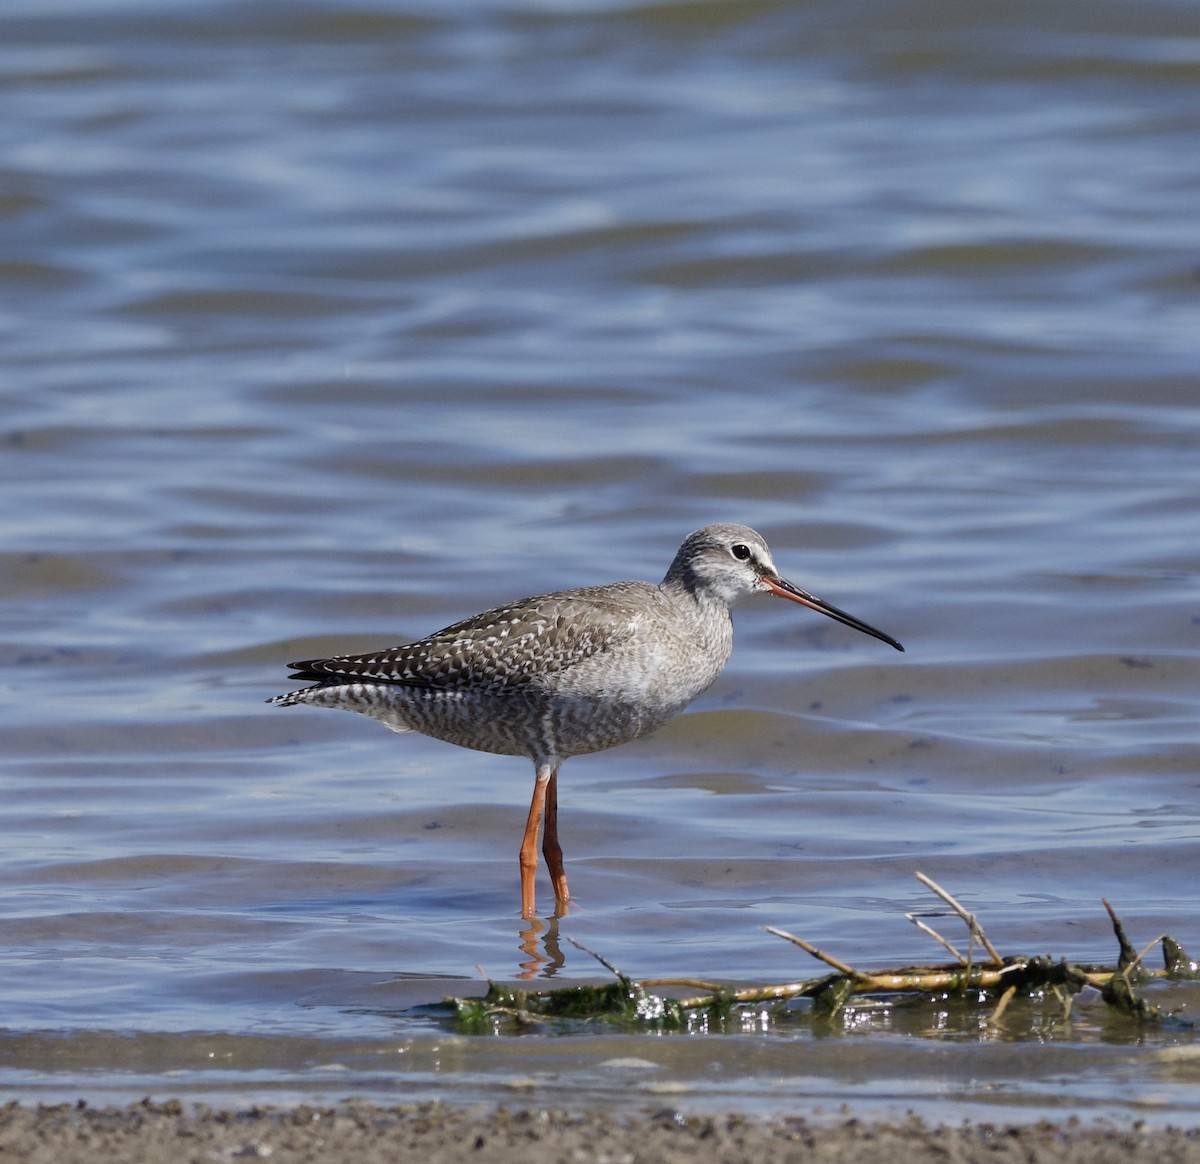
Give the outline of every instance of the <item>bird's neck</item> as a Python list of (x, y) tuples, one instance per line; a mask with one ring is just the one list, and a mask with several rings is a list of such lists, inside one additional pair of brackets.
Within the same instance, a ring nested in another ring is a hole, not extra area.
[(669, 573), (660, 585), (660, 590), (674, 602), (700, 615), (705, 621), (728, 622), (730, 618), (730, 603), (710, 588), (696, 585), (681, 573)]
[(714, 614), (721, 613), (727, 618), (736, 595), (724, 595), (710, 583), (704, 585), (683, 563), (674, 562), (659, 586), (662, 591), (676, 601)]

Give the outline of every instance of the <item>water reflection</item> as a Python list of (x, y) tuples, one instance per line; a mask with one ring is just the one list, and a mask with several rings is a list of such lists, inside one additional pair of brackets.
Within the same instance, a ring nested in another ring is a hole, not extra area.
[(565, 963), (566, 959), (559, 942), (559, 929), (560, 917), (557, 913), (544, 921), (539, 918), (530, 919), (529, 924), (521, 929), (519, 948), (528, 960), (520, 962), (520, 973), (516, 976), (524, 981), (535, 977), (552, 978)]

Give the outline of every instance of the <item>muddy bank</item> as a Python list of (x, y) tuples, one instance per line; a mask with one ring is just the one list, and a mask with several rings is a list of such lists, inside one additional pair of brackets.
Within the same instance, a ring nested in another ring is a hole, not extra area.
[(503, 1164), (606, 1160), (616, 1164), (696, 1164), (745, 1160), (760, 1164), (813, 1159), (829, 1164), (845, 1161), (937, 1161), (1039, 1164), (1188, 1164), (1200, 1161), (1200, 1130), (1084, 1125), (1071, 1120), (1023, 1125), (986, 1124), (932, 1125), (914, 1118), (900, 1123), (872, 1123), (850, 1118), (815, 1125), (802, 1118), (755, 1121), (735, 1116), (683, 1117), (669, 1111), (618, 1120), (601, 1112), (569, 1113), (533, 1109), (474, 1112), (434, 1105), (391, 1107), (349, 1103), (335, 1107), (251, 1108), (243, 1111), (195, 1109), (170, 1101), (117, 1108), (6, 1105), (0, 1112), (0, 1158), (59, 1164), (93, 1164), (269, 1158), (275, 1161), (320, 1161), (324, 1164), (438, 1164), (474, 1159)]

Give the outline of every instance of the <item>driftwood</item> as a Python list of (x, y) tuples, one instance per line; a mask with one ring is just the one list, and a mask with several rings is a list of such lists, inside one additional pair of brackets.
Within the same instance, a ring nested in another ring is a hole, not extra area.
[[(726, 1017), (740, 1006), (787, 1003), (809, 998), (814, 1016), (833, 1018), (859, 996), (880, 1000), (903, 995), (953, 996), (988, 1008), (987, 1023), (997, 1024), (1015, 997), (1053, 998), (1067, 1016), (1074, 998), (1082, 990), (1096, 990), (1109, 1007), (1142, 1023), (1183, 1022), (1144, 1001), (1137, 988), (1155, 979), (1200, 979), (1200, 967), (1170, 935), (1161, 935), (1137, 952), (1109, 902), (1103, 900), (1119, 947), (1116, 966), (1081, 965), (1047, 955), (1001, 957), (976, 918), (943, 888), (919, 872), (916, 876), (967, 928), (966, 954), (924, 920), (932, 914), (905, 916), (953, 956), (953, 963), (868, 971), (855, 968), (801, 938), (771, 926), (767, 932), (791, 942), (834, 972), (794, 982), (731, 989), (704, 980), (672, 978), (635, 981), (595, 952), (568, 938), (612, 973), (616, 981), (600, 986), (571, 986), (539, 991), (511, 988), (491, 982), (483, 998), (446, 998), (461, 1030), (491, 1031), (506, 1022), (519, 1028), (557, 1020), (604, 1021), (649, 1029), (689, 1029), (697, 1015)], [(1143, 964), (1146, 954), (1161, 944), (1165, 968), (1153, 971)], [(664, 988), (700, 990), (700, 994), (679, 999), (653, 992)]]

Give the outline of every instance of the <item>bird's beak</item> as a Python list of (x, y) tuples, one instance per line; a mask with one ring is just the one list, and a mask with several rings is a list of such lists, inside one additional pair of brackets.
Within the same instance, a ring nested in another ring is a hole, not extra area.
[(904, 648), (897, 640), (826, 602), (801, 590), (779, 576), (763, 575), (761, 580), (764, 587), (776, 596), (788, 599), (810, 608), (850, 627), (887, 643), (897, 650), (903, 652)]

